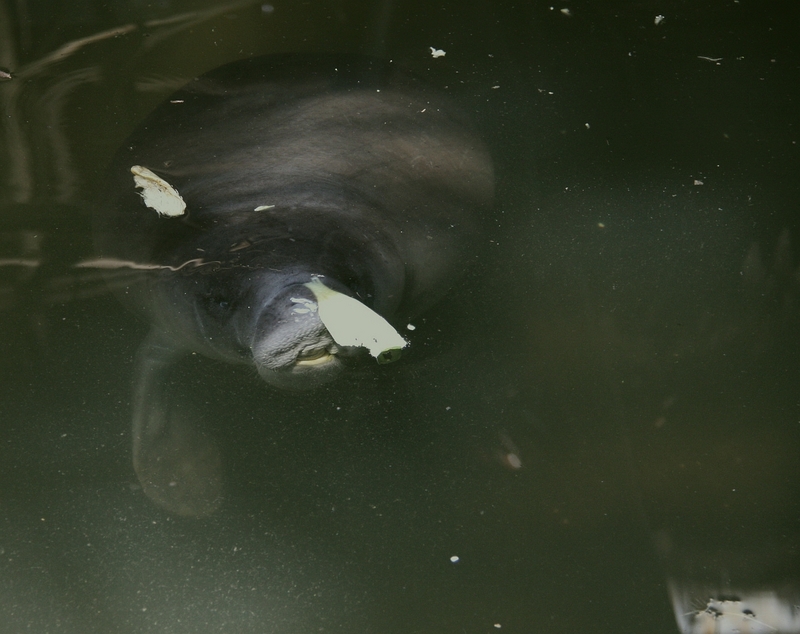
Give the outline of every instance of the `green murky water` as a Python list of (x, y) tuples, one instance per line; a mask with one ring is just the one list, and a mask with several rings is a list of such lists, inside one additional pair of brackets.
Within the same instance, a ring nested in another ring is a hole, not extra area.
[[(753, 631), (778, 617), (742, 615), (743, 597), (772, 592), (788, 606), (798, 605), (800, 350), (798, 91), (800, 64), (791, 9), (732, 3), (708, 9), (682, 4), (668, 10), (640, 3), (576, 6), (383, 2), (205, 3), (163, 1), (70, 4), (0, 1), (0, 67), (11, 74), (0, 86), (0, 632), (377, 632), (384, 633), (677, 632), (676, 614), (707, 613), (710, 598), (727, 599), (703, 631), (732, 631), (737, 618)], [(359, 52), (392, 59), (454, 96), (476, 119), (496, 159), (498, 199), (479, 264), (446, 302), (417, 324), (417, 345), (396, 365), (367, 364), (331, 386), (301, 396), (265, 388), (253, 372), (192, 357), (176, 369), (174, 385), (201, 408), (223, 450), (228, 496), (221, 510), (205, 521), (174, 518), (154, 507), (141, 492), (130, 462), (130, 391), (133, 356), (148, 327), (121, 309), (100, 278), (73, 264), (90, 257), (92, 197), (104, 165), (139, 120), (185, 81), (223, 63), (252, 55), (297, 51)]]

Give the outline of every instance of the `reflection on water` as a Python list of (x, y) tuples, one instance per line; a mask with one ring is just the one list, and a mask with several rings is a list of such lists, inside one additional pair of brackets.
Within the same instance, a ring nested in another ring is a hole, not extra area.
[(800, 630), (800, 622), (794, 596), (781, 597), (772, 592), (751, 594), (742, 599), (737, 596), (729, 599), (709, 599), (707, 603), (698, 609), (691, 609), (685, 591), (671, 587), (676, 616), (681, 632), (686, 633), (745, 633), (759, 634), (777, 631), (791, 632)]
[(675, 571), (667, 584), (679, 630), (684, 634), (699, 634), (707, 632), (797, 632), (800, 628), (800, 609), (797, 604), (797, 591), (792, 570), (793, 562), (788, 567), (785, 560), (787, 549), (785, 544), (753, 543), (747, 551), (714, 553), (713, 546), (701, 551), (682, 551), (673, 545), (668, 534), (657, 534), (657, 543), (665, 560)]
[[(797, 632), (798, 626), (798, 257), (796, 108), (797, 60), (781, 9), (734, 7), (669, 15), (657, 26), (645, 10), (571, 7), (571, 17), (544, 6), (423, 7), (401, 3), (284, 6), (159, 4), (119, 3), (46, 20), (26, 2), (0, 2), (0, 66), (13, 76), (0, 84), (3, 111), (0, 231), (0, 631), (131, 632), (353, 632)], [(147, 328), (119, 308), (94, 270), (73, 266), (92, 257), (90, 202), (103, 164), (140, 118), (184, 79), (241, 56), (288, 50), (381, 51), (448, 91), (479, 116), (499, 165), (501, 195), (489, 244), (494, 251), (452, 295), (452, 302), (419, 321), (408, 357), (387, 367), (364, 366), (345, 379), (303, 397), (267, 390), (253, 374), (194, 357), (180, 364), (175, 377), (189, 402), (203, 410), (225, 458), (231, 498), (203, 522), (172, 517), (151, 506), (139, 488), (130, 463), (130, 378), (135, 350)], [(433, 60), (429, 46), (448, 53)]]

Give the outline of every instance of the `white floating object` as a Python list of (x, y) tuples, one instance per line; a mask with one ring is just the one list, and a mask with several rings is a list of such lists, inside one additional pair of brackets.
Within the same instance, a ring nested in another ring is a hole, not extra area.
[(176, 217), (185, 214), (186, 204), (176, 189), (146, 167), (135, 165), (129, 169), (134, 176), (135, 187), (142, 190), (140, 194), (146, 206), (156, 211), (160, 216), (169, 217)]
[(436, 58), (443, 57), (447, 54), (446, 53), (445, 51), (441, 49), (437, 49), (433, 47), (429, 47), (431, 52), (432, 57), (435, 59)]
[(458, 563), (460, 560), (460, 558), (456, 555), (454, 555), (449, 558), (452, 563)]
[(370, 354), (377, 359), (379, 363), (388, 363), (399, 358), (401, 349), (407, 346), (408, 342), (381, 316), (354, 298), (335, 291), (324, 285), (315, 275), (310, 282), (305, 284), (312, 292), (317, 300), (319, 317), (336, 343), (342, 346), (363, 347), (367, 348)]
[(253, 211), (258, 212), (274, 208), (276, 206), (274, 205), (263, 205), (256, 207)]
[(665, 19), (664, 15), (658, 14), (660, 15), (655, 16), (654, 20), (654, 24), (657, 26), (661, 24)]
[(669, 590), (674, 612), (679, 629), (682, 634), (774, 634), (778, 632), (785, 634), (794, 634), (800, 632), (800, 614), (797, 609), (796, 598), (791, 592), (785, 596), (775, 591), (768, 590), (740, 593), (735, 591), (735, 596), (730, 599), (712, 596), (708, 600), (700, 596), (709, 597), (710, 592), (700, 593), (705, 589), (680, 586), (678, 582), (670, 581)]

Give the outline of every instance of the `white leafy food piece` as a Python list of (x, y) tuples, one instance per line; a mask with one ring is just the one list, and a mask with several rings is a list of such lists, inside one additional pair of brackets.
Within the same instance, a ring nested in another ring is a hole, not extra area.
[(142, 190), (140, 194), (146, 206), (156, 211), (160, 216), (169, 217), (176, 217), (185, 214), (186, 205), (181, 196), (175, 188), (147, 168), (139, 165), (133, 165), (130, 170), (134, 177), (135, 187)]
[(408, 342), (381, 316), (354, 298), (333, 290), (324, 285), (315, 275), (310, 282), (305, 284), (312, 292), (317, 300), (319, 317), (335, 342), (342, 346), (364, 347), (381, 363), (388, 363), (399, 358), (401, 349), (407, 346)]

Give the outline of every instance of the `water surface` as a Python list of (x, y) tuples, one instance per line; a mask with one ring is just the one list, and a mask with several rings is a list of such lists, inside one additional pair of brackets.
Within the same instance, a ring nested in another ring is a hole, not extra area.
[[(155, 2), (0, 4), (0, 64), (13, 78), (0, 83), (3, 118), (0, 164), (0, 632), (408, 632), (678, 632), (667, 584), (689, 593), (678, 615), (705, 611), (710, 599), (769, 592), (797, 606), (800, 407), (798, 268), (798, 48), (790, 10), (735, 2), (708, 9), (680, 3), (657, 26), (655, 5), (622, 3), (594, 7), (533, 5), (384, 2), (264, 3)], [(176, 368), (175, 386), (201, 407), (224, 451), (229, 499), (209, 520), (174, 519), (143, 496), (130, 463), (129, 419), (132, 359), (148, 327), (121, 308), (98, 277), (73, 265), (91, 256), (93, 193), (111, 154), (152, 107), (189, 79), (220, 64), (251, 55), (295, 51), (359, 52), (393, 59), (447, 92), (475, 117), (497, 161), (498, 199), (479, 262), (442, 305), (419, 322), (409, 355), (391, 367), (367, 364), (337, 383), (302, 396), (267, 389), (252, 372), (193, 357)], [(710, 628), (730, 626), (739, 607), (732, 600)]]

